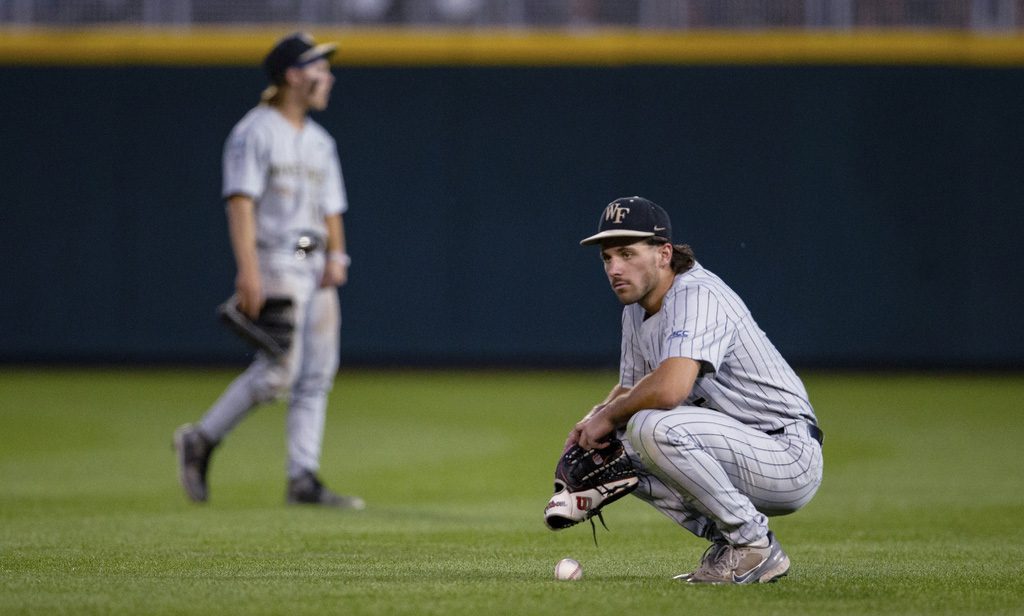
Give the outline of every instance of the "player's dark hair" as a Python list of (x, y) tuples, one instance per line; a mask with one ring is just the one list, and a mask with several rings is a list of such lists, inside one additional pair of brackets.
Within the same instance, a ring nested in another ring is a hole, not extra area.
[[(695, 262), (695, 255), (693, 250), (688, 244), (674, 244), (672, 247), (672, 254), (670, 266), (675, 274), (680, 274), (685, 272), (692, 268)], [(645, 243), (655, 246), (666, 244), (668, 242), (661, 238), (648, 238)]]

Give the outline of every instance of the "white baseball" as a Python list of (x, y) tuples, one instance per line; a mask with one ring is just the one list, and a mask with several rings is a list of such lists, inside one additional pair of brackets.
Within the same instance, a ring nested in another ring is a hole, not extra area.
[(578, 580), (582, 578), (583, 570), (579, 562), (571, 558), (564, 558), (556, 564), (554, 575), (556, 579), (565, 581), (570, 580)]

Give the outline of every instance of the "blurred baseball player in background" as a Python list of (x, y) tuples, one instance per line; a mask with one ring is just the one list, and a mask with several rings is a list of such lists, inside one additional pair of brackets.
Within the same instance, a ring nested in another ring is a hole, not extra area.
[(257, 320), (268, 298), (290, 302), (290, 344), (278, 355), (259, 350), (251, 366), (231, 384), (198, 423), (181, 426), (174, 435), (181, 482), (190, 500), (203, 503), (208, 499), (207, 474), (212, 451), (231, 430), (256, 406), (289, 395), (287, 419), (287, 502), (360, 509), (365, 505), (359, 497), (337, 495), (324, 487), (318, 475), (327, 400), (338, 366), (340, 315), (337, 287), (346, 283), (349, 264), (342, 215), (348, 207), (335, 140), (307, 114), (326, 109), (334, 80), (329, 63), (337, 45), (316, 43), (307, 35), (298, 33), (279, 40), (262, 63), (270, 82), (259, 105), (243, 116), (226, 141), (223, 159), (223, 196), (226, 202), (230, 239), (237, 267), (233, 305), (248, 319)]
[(583, 245), (599, 244), (606, 274), (613, 291), (623, 304), (619, 384), (571, 430), (566, 444), (598, 449), (612, 433), (621, 437), (642, 478), (636, 494), (694, 534), (712, 542), (695, 571), (675, 577), (691, 583), (734, 584), (770, 582), (788, 573), (789, 560), (770, 530), (766, 516), (792, 513), (810, 501), (822, 480), (822, 433), (802, 382), (764, 334), (741, 299), (721, 279), (701, 266), (688, 245), (673, 245), (670, 217), (660, 206), (639, 196), (615, 200), (602, 212), (598, 233), (581, 241)]

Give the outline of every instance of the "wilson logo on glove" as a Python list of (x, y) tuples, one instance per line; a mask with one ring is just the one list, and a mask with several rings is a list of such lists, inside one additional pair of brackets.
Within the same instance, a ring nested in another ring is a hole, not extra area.
[(561, 457), (555, 469), (554, 493), (545, 508), (545, 523), (551, 530), (560, 530), (597, 516), (603, 522), (600, 511), (603, 507), (635, 490), (639, 483), (638, 474), (629, 459), (621, 442), (613, 438), (606, 448), (599, 450), (585, 450), (576, 445), (568, 449)]

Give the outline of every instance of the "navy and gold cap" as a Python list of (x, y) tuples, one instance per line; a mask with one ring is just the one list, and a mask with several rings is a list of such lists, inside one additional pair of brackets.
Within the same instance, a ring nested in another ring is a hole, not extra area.
[(322, 58), (330, 58), (337, 49), (337, 44), (331, 43), (316, 44), (311, 36), (302, 32), (297, 32), (280, 39), (266, 56), (263, 62), (263, 68), (272, 84), (279, 84), (283, 81), (284, 75), (288, 68), (304, 66)]
[(659, 237), (671, 243), (671, 222), (666, 211), (650, 200), (637, 196), (616, 199), (607, 205), (602, 214), (599, 223), (598, 233), (582, 240), (581, 245), (597, 244), (606, 239), (619, 238), (641, 238)]

